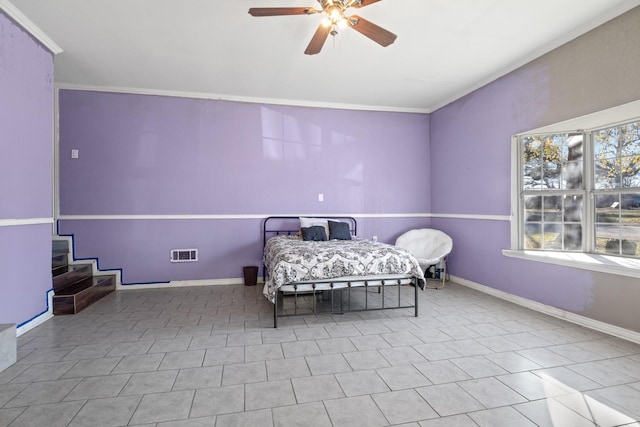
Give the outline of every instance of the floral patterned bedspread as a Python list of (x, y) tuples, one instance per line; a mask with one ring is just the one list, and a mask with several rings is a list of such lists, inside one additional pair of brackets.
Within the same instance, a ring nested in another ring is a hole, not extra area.
[(405, 250), (401, 248), (387, 244), (358, 239), (354, 240), (324, 241), (304, 241), (298, 236), (274, 236), (267, 241), (264, 251), (264, 263), (269, 274), (262, 293), (272, 302), (276, 291), (279, 287), (290, 283), (335, 278), (345, 276), (364, 276), (398, 274), (405, 274), (418, 278), (419, 286), (424, 287), (424, 275), (415, 257)]

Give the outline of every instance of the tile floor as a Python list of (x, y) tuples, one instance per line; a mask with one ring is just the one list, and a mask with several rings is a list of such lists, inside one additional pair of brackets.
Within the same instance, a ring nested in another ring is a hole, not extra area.
[(118, 291), (78, 315), (55, 317), (19, 338), (18, 362), (0, 374), (0, 426), (263, 426), (547, 426), (640, 425), (640, 346), (553, 318), (452, 283), (444, 289), (420, 292), (420, 317), (414, 319), (410, 309), (281, 319), (278, 330), (273, 330), (271, 306), (261, 295), (261, 287), (228, 286)]

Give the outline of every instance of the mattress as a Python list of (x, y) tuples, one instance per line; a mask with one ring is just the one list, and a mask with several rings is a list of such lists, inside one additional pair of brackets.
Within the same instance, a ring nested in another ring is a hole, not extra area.
[(266, 242), (264, 254), (264, 263), (269, 275), (262, 290), (266, 298), (273, 302), (275, 294), (281, 287), (287, 286), (286, 290), (290, 290), (292, 284), (314, 282), (321, 284), (315, 289), (331, 288), (331, 279), (337, 283), (354, 282), (355, 286), (364, 286), (366, 280), (379, 281), (373, 285), (380, 285), (382, 280), (390, 280), (401, 277), (406, 278), (411, 277), (416, 278), (420, 286), (424, 286), (424, 276), (416, 258), (404, 249), (387, 244), (360, 239), (350, 240), (315, 241), (303, 241), (299, 236), (274, 236)]

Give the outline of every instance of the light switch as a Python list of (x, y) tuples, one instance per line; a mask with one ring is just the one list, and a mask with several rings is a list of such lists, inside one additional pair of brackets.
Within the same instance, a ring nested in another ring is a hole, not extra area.
[(79, 157), (79, 150), (77, 149), (72, 149), (71, 152), (71, 158), (74, 159), (78, 159)]
[(323, 202), (324, 201), (324, 197), (323, 193), (319, 193), (318, 196), (318, 200), (319, 202)]

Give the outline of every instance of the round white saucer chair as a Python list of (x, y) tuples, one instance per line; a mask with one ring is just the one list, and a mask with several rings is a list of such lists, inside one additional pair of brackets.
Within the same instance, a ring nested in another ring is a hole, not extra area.
[[(442, 280), (442, 286), (444, 289), (447, 274), (446, 265), (447, 256), (449, 255), (453, 247), (453, 242), (450, 236), (438, 229), (416, 229), (408, 231), (398, 237), (395, 244), (399, 247), (403, 248), (410, 252), (414, 256), (425, 273), (425, 279), (429, 269), (434, 268), (434, 272), (441, 277), (437, 278)], [(441, 271), (435, 271), (439, 263), (442, 267)], [(425, 286), (430, 288), (439, 289), (437, 286)]]

